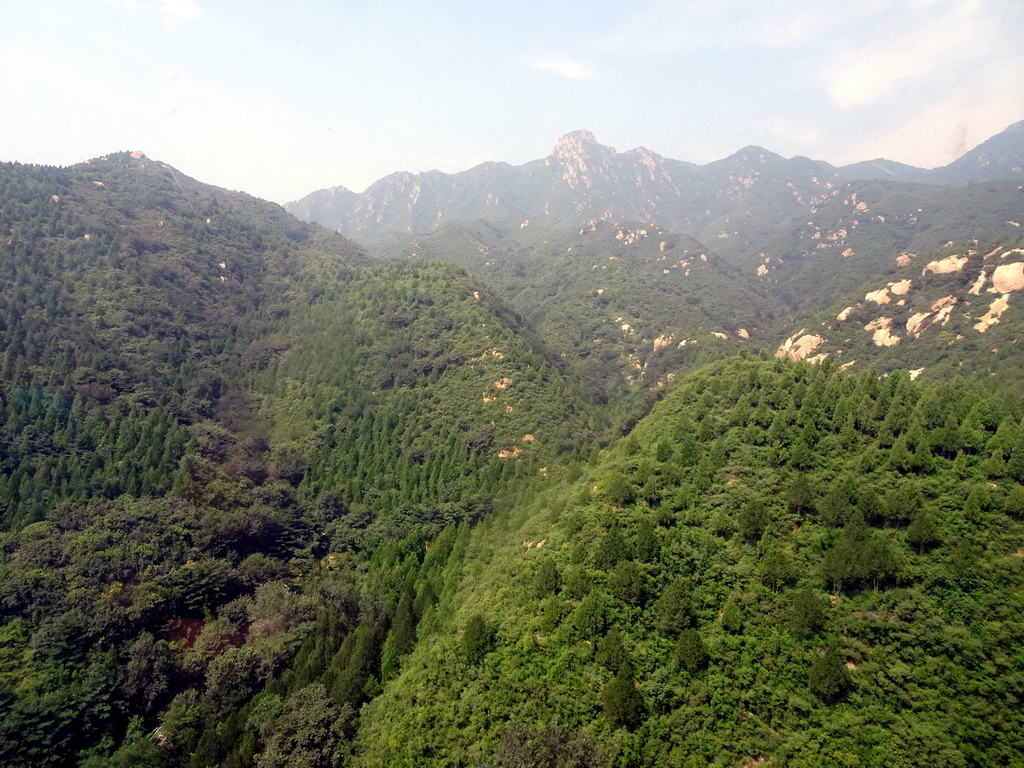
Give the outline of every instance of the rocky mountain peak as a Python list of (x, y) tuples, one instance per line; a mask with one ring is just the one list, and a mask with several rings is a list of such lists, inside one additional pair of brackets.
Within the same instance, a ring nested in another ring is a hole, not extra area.
[(557, 140), (550, 154), (559, 159), (569, 159), (585, 153), (589, 145), (598, 147), (595, 135), (590, 130), (581, 129), (566, 134)]

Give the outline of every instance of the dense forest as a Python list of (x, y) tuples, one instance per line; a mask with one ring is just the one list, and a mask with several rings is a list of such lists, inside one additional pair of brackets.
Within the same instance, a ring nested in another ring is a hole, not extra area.
[[(1011, 766), (1023, 749), (1024, 407), (1013, 371), (1019, 310), (1010, 303), (993, 353), (974, 340), (940, 379), (913, 381), (894, 353), (857, 347), (858, 366), (774, 357), (792, 321), (809, 325), (835, 296), (803, 315), (690, 238), (655, 229), (597, 224), (576, 234), (535, 229), (512, 240), (481, 225), (444, 228), (409, 252), (402, 243), (373, 256), (357, 244), (262, 201), (202, 184), (138, 153), (119, 153), (67, 168), (0, 164), (0, 705), (0, 764), (11, 766), (488, 766), (837, 765)], [(940, 360), (946, 341), (923, 337), (913, 360)], [(953, 277), (924, 283), (919, 302), (931, 303)], [(987, 264), (977, 258), (954, 278), (968, 287)]]

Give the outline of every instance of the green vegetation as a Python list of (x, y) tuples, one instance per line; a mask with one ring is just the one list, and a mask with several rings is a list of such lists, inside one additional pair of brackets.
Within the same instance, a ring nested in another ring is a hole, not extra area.
[[(560, 727), (617, 765), (744, 764), (762, 759), (793, 766), (917, 764), (923, 754), (942, 765), (1012, 764), (1022, 746), (1018, 698), (1024, 673), (1019, 656), (1024, 524), (1013, 500), (1021, 488), (1015, 479), (988, 474), (987, 461), (1021, 434), (1021, 413), (961, 380), (926, 387), (902, 374), (845, 376), (831, 366), (731, 359), (686, 378), (576, 485), (553, 490), (517, 510), (518, 528), (494, 517), (477, 526), (475, 546), (489, 555), (455, 596), (456, 622), (469, 610), (497, 626), (497, 643), (478, 667), (459, 665), (451, 636), (438, 635), (417, 646), (402, 674), (363, 711), (355, 759), (358, 766), (388, 762), (472, 764), (482, 755), (502, 755), (508, 738), (497, 711), (536, 730)], [(566, 572), (558, 587), (551, 589), (550, 562)], [(642, 588), (622, 589), (625, 572), (632, 572)], [(927, 461), (895, 457), (898, 444)], [(417, 733), (417, 739), (395, 744), (395, 733)], [(522, 544), (544, 539), (543, 551)], [(697, 449), (678, 450), (693, 437)], [(432, 723), (423, 734), (415, 722)]]
[(982, 386), (969, 377), (913, 381), (905, 371), (772, 360), (745, 347), (769, 339), (780, 305), (691, 241), (652, 226), (635, 242), (600, 223), (575, 236), (527, 228), (513, 241), (484, 225), (446, 228), (428, 243), (448, 258), (377, 262), (347, 239), (291, 218), (275, 206), (200, 184), (145, 158), (119, 154), (68, 169), (0, 165), (0, 654), (0, 763), (6, 766), (444, 766), (897, 765), (1013, 765), (1022, 749), (1024, 526), (1024, 413), (1011, 371)]

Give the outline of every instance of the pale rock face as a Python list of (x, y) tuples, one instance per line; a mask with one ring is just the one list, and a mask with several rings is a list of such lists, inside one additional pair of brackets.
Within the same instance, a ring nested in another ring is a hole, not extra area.
[(873, 331), (872, 340), (876, 346), (883, 347), (893, 346), (900, 343), (900, 338), (892, 335), (891, 331), (893, 320), (888, 317), (880, 317), (864, 326), (866, 331)]
[(931, 313), (918, 313), (911, 316), (906, 323), (906, 330), (908, 335), (919, 336), (920, 332), (926, 327), (928, 319), (931, 317)]
[(989, 290), (992, 292), (996, 292), (1004, 294), (1019, 290), (1024, 289), (1024, 261), (997, 266), (992, 275), (992, 286)]
[(906, 295), (910, 290), (912, 281), (908, 279), (890, 284), (889, 291), (895, 295)]
[(969, 295), (980, 295), (981, 292), (987, 279), (984, 269), (979, 275), (977, 279), (968, 292)]
[(801, 329), (798, 333), (789, 338), (778, 349), (775, 356), (779, 358), (788, 357), (794, 361), (800, 361), (808, 358), (825, 340), (820, 336), (807, 333), (806, 329)]
[(838, 322), (845, 322), (849, 318), (856, 307), (850, 306), (842, 310), (836, 318)]
[(968, 261), (968, 256), (961, 256), (951, 255), (943, 259), (933, 261), (926, 265), (922, 270), (922, 275), (925, 275), (929, 270), (935, 274), (945, 274), (962, 270)]
[(916, 380), (925, 369), (923, 368), (913, 370), (909, 371), (909, 376), (912, 381)]
[(999, 322), (1002, 315), (1008, 307), (1009, 295), (1003, 295), (992, 302), (988, 311), (985, 315), (981, 317), (977, 323), (972, 327), (979, 332), (983, 333), (991, 326)]
[(727, 334), (720, 332), (712, 332), (712, 335), (718, 338), (722, 339), (726, 339), (728, 338)]
[(896, 262), (897, 268), (903, 268), (909, 265), (912, 261), (913, 255), (908, 253), (902, 253), (897, 257)]
[(749, 334), (747, 330), (743, 328), (738, 328), (736, 332), (738, 336), (744, 339), (749, 339)]
[(768, 268), (764, 264), (760, 264), (757, 269), (757, 276), (765, 276), (768, 272)]
[(888, 288), (887, 287), (869, 293), (865, 295), (865, 301), (871, 301), (879, 305), (888, 304), (891, 300), (888, 293)]
[(932, 306), (930, 312), (914, 314), (906, 323), (907, 334), (919, 337), (927, 328), (937, 324), (944, 326), (948, 323), (954, 306), (957, 302), (956, 296), (947, 296), (936, 301)]
[(674, 343), (674, 337), (670, 335), (667, 336), (663, 335), (656, 338), (653, 343), (653, 351), (656, 352), (663, 348), (670, 346)]
[(886, 328), (882, 329), (878, 329), (873, 333), (872, 340), (875, 345), (881, 347), (885, 347), (894, 346), (900, 343), (900, 338), (892, 335), (889, 329)]

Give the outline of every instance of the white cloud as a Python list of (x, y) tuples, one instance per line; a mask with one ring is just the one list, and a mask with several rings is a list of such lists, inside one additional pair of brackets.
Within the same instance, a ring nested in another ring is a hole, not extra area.
[(593, 73), (591, 69), (579, 62), (568, 58), (555, 58), (551, 59), (540, 60), (533, 62), (533, 66), (536, 70), (551, 72), (570, 79), (579, 80), (591, 77)]
[(821, 144), (824, 138), (821, 129), (803, 119), (792, 118), (783, 116), (774, 116), (770, 118), (761, 119), (754, 122), (756, 128), (765, 130), (780, 140), (777, 150), (775, 145), (767, 148), (787, 154), (795, 150), (798, 154), (807, 152), (809, 147), (815, 147)]
[(157, 0), (161, 14), (161, 21), (167, 31), (174, 31), (178, 23), (182, 22), (193, 21), (199, 18), (201, 14), (201, 10), (198, 4), (193, 0)]
[[(838, 164), (881, 157), (921, 167), (934, 167), (947, 164), (1011, 124), (1024, 118), (1024, 99), (1006, 97), (1016, 86), (1013, 76), (1008, 74), (1002, 82), (994, 81), (986, 87), (963, 86), (905, 119), (894, 122), (878, 121), (877, 130), (864, 129), (851, 141), (843, 142), (842, 152), (829, 160)], [(1018, 66), (1024, 65), (1024, 61), (1017, 60)]]
[[(921, 21), (917, 21), (923, 14), (898, 19), (888, 28), (878, 28), (870, 44), (848, 46), (822, 74), (820, 80), (833, 103), (845, 110), (876, 103), (894, 96), (906, 97), (908, 88), (920, 93), (927, 86), (937, 86), (944, 91), (951, 83), (963, 80), (964, 68), (981, 57), (995, 54), (1000, 45), (999, 15), (981, 0), (940, 3), (945, 6), (944, 12), (937, 8)], [(993, 41), (990, 47), (977, 45), (980, 40)]]
[[(155, 0), (155, 9), (165, 30), (172, 32), (176, 30), (179, 23), (193, 21), (199, 18), (202, 13), (201, 8), (195, 0)], [(143, 0), (102, 0), (105, 4), (133, 14), (154, 10), (154, 5)]]
[(139, 0), (103, 0), (104, 3), (111, 6), (130, 13), (138, 13), (145, 10), (145, 4)]

